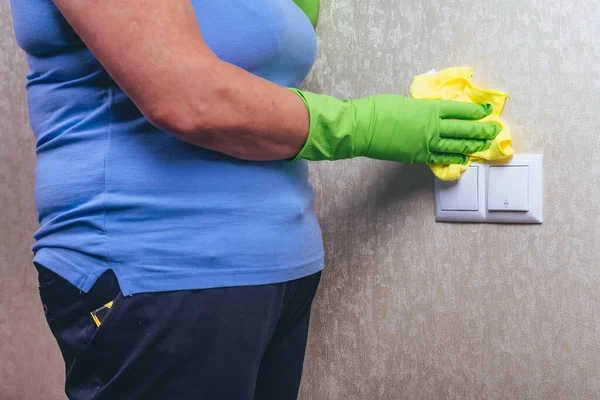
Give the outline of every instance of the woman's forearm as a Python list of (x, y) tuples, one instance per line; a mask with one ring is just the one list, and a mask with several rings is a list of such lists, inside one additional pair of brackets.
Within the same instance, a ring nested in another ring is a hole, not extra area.
[(255, 76), (237, 67), (219, 60), (214, 60), (214, 65), (203, 64), (203, 79), (189, 82), (181, 87), (174, 86), (172, 96), (166, 97), (152, 109), (148, 115), (151, 122), (181, 139), (195, 145), (224, 153), (234, 157), (249, 160), (276, 160), (292, 158), (299, 152), (306, 139), (309, 129), (309, 114), (303, 101), (292, 91)]
[(119, 86), (151, 122), (190, 143), (237, 157), (252, 160), (275, 160), (293, 157), (299, 151), (306, 139), (309, 129), (309, 117), (305, 104), (297, 95), (287, 89), (269, 82), (239, 68), (219, 60), (204, 41), (190, 0), (102, 0), (53, 0), (63, 15)]

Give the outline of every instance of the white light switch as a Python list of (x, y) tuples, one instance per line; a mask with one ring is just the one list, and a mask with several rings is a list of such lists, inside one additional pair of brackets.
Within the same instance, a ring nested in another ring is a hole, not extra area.
[(478, 186), (479, 166), (470, 166), (463, 174), (462, 179), (459, 180), (459, 185), (458, 208), (459, 211), (475, 211), (479, 210), (478, 197)]
[(488, 195), (488, 211), (512, 211), (525, 212), (529, 211), (529, 166), (502, 166), (498, 165), (489, 167)]
[(440, 182), (440, 203), (442, 211), (476, 211), (479, 209), (478, 198), (478, 188), (479, 166), (470, 166), (463, 174), (460, 180), (449, 182)]
[(457, 182), (445, 182), (435, 179), (435, 213), (436, 221), (457, 222), (523, 223), (530, 224), (538, 224), (543, 222), (543, 154), (515, 154), (511, 159), (481, 163), (472, 163)]
[(439, 194), (441, 210), (446, 211), (458, 211), (458, 195), (459, 181), (441, 181), (439, 184), (440, 191)]

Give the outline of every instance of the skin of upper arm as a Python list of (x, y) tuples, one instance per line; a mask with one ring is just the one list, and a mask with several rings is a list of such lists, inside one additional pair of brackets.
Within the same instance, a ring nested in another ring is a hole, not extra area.
[[(187, 107), (202, 108), (202, 98), (196, 93), (188, 97), (185, 92), (185, 86), (181, 85), (181, 77), (195, 76), (210, 80), (220, 61), (203, 40), (190, 0), (76, 0), (54, 0), (55, 4), (72, 27), (115, 81), (150, 120), (160, 120), (172, 112), (171, 108), (177, 108), (177, 113), (184, 115), (198, 110), (186, 110)], [(182, 102), (177, 99), (197, 98), (197, 102)]]
[(275, 160), (291, 158), (299, 151), (306, 139), (309, 127), (309, 112), (300, 97), (286, 88), (256, 76), (234, 65), (221, 61), (212, 51), (203, 39), (193, 6), (189, 0), (53, 0), (64, 17), (111, 76), (151, 123), (187, 142), (236, 157), (251, 160)]

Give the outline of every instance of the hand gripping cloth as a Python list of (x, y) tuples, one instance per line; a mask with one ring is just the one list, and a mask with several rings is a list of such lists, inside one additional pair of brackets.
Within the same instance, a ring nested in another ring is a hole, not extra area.
[(410, 89), (411, 96), (416, 99), (445, 100), (453, 100), (476, 103), (490, 103), (493, 107), (493, 113), (481, 121), (486, 122), (493, 122), (501, 126), (502, 130), (493, 141), (489, 149), (481, 152), (469, 154), (469, 162), (465, 165), (454, 164), (450, 165), (442, 165), (430, 164), (431, 171), (440, 179), (446, 181), (458, 180), (462, 172), (466, 170), (471, 162), (482, 162), (488, 160), (498, 160), (510, 157), (514, 153), (510, 128), (500, 117), (503, 111), (508, 94), (501, 92), (476, 86), (472, 81), (473, 70), (467, 67), (448, 68), (436, 73), (429, 73), (421, 75), (415, 77)]

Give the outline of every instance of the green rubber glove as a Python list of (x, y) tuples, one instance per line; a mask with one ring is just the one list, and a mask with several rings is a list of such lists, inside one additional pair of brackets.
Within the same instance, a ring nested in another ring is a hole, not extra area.
[(318, 19), (320, 6), (320, 0), (293, 0), (304, 12), (310, 20), (313, 26), (316, 27)]
[(308, 138), (303, 148), (294, 160), (305, 159), (314, 161), (347, 159), (361, 156), (375, 159), (415, 163), (448, 165), (453, 164), (466, 164), (468, 160), (467, 154), (483, 151), (489, 148), (492, 141), (502, 129), (498, 125), (488, 122), (474, 122), (489, 115), (492, 111), (492, 106), (488, 104), (481, 105), (463, 102), (438, 100), (419, 100), (393, 95), (380, 95), (354, 100), (341, 101), (332, 97), (291, 89), (304, 100), (310, 115), (310, 125)]

